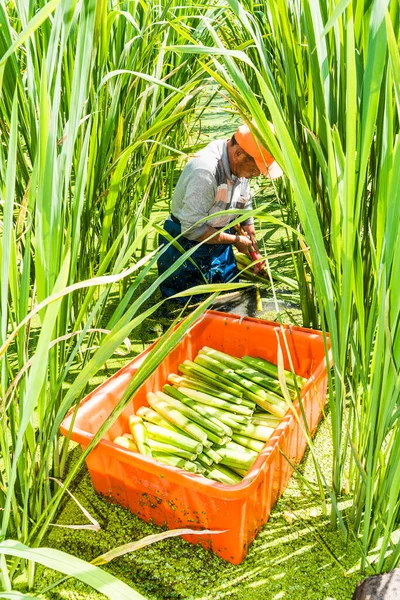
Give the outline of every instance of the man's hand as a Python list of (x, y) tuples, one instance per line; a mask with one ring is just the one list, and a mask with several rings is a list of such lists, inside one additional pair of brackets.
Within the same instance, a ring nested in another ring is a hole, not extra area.
[(262, 258), (262, 256), (259, 252), (255, 252), (253, 256), (250, 257), (254, 260), (259, 259), (259, 263), (258, 261), (254, 266), (253, 270), (254, 274), (259, 274), (261, 271), (261, 274), (265, 274), (266, 260)]
[(255, 234), (254, 226), (253, 224), (244, 226), (242, 228), (248, 238), (251, 242), (251, 248), (248, 248), (248, 253), (250, 257), (253, 261), (259, 259), (259, 261), (254, 265), (253, 270), (254, 274), (265, 274), (265, 270), (266, 262), (262, 257), (259, 251), (257, 240)]
[(245, 235), (249, 237), (251, 241), (255, 252), (259, 252), (259, 250), (255, 232), (254, 225), (255, 224), (250, 224), (252, 225), (246, 225), (242, 226), (242, 230), (244, 231)]
[(253, 246), (252, 247), (252, 242), (250, 238), (246, 236), (240, 235), (236, 235), (234, 244), (239, 252), (245, 253), (245, 254), (249, 255), (249, 251), (251, 251)]

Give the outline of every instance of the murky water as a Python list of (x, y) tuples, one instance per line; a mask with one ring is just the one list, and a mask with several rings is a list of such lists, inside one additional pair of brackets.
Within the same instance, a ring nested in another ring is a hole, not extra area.
[[(300, 305), (280, 299), (275, 302), (272, 297), (257, 297), (257, 288), (249, 288), (249, 289), (222, 295), (219, 298), (213, 305), (212, 308), (219, 311), (236, 314), (240, 316), (247, 316), (271, 320), (275, 320), (277, 317), (278, 310), (288, 316), (293, 310), (293, 314), (298, 321)], [(291, 318), (284, 318), (285, 322)]]

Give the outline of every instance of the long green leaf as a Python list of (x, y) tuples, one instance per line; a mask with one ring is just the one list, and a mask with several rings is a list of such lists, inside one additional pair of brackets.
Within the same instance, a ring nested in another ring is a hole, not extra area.
[(112, 600), (139, 600), (144, 598), (143, 596), (110, 574), (95, 566), (65, 552), (52, 548), (29, 548), (28, 546), (12, 540), (6, 540), (0, 543), (0, 554), (12, 556), (39, 563), (51, 569), (62, 572), (67, 575), (72, 576), (105, 595)]

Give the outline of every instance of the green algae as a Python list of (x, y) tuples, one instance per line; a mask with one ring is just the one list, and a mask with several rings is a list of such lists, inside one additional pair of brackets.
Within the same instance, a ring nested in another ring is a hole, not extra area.
[[(331, 529), (328, 516), (322, 514), (320, 498), (305, 485), (304, 478), (311, 486), (317, 484), (310, 453), (306, 458), (291, 479), (285, 492), (272, 510), (269, 521), (262, 529), (250, 547), (247, 556), (241, 565), (233, 565), (222, 560), (199, 545), (193, 545), (179, 538), (168, 539), (112, 561), (104, 568), (130, 585), (150, 600), (184, 599), (191, 600), (273, 600), (283, 598), (293, 600), (348, 600), (361, 577), (356, 568), (360, 558), (357, 543), (345, 541), (339, 531)], [(65, 550), (88, 561), (115, 547), (160, 531), (159, 527), (143, 522), (127, 510), (109, 502), (95, 493), (87, 469), (83, 467), (71, 491), (100, 524), (100, 532), (51, 528), (44, 545)], [(99, 600), (106, 597), (73, 580), (67, 580), (54, 590), (43, 595), (46, 600)], [(315, 438), (316, 451), (328, 475), (331, 462), (329, 422), (325, 421), (320, 425)], [(86, 519), (73, 501), (66, 498), (58, 515), (57, 525), (86, 524)], [(55, 574), (38, 566), (36, 576), (37, 586), (42, 589), (58, 578)], [(76, 460), (80, 450), (76, 447), (71, 453), (71, 461)]]

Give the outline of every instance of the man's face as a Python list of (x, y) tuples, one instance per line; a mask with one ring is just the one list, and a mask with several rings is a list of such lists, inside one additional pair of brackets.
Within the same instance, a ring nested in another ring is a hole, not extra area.
[(238, 177), (243, 177), (248, 179), (260, 176), (260, 171), (254, 159), (241, 148), (238, 145), (235, 149), (235, 163), (233, 173), (235, 175)]

